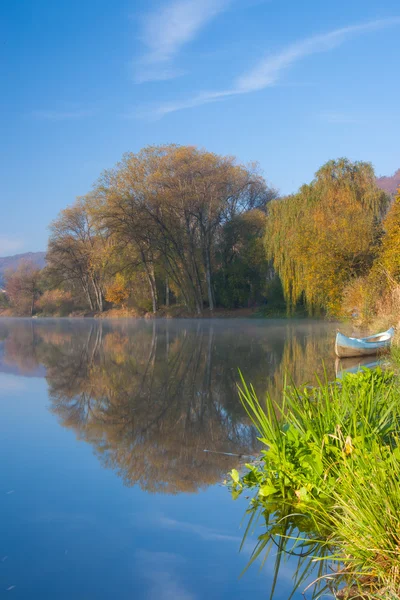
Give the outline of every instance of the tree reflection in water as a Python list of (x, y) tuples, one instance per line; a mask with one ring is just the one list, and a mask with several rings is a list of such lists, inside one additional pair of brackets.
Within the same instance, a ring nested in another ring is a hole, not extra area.
[(141, 321), (63, 320), (10, 320), (0, 320), (0, 369), (13, 365), (22, 374), (32, 374), (40, 365), (44, 365), (49, 389), (50, 408), (62, 426), (74, 430), (78, 438), (91, 444), (102, 465), (114, 470), (129, 487), (138, 484), (143, 490), (173, 494), (193, 492), (222, 481), (228, 471), (249, 460), (239, 456), (257, 455), (258, 449), (256, 434), (239, 401), (236, 389), (239, 367), (261, 396), (266, 390), (279, 398), (285, 374), (291, 376), (296, 383), (312, 382), (315, 371), (322, 373), (321, 361), (325, 360), (328, 377), (334, 378), (334, 362), (331, 357), (334, 325), (315, 322), (275, 322), (207, 320), (173, 322), (166, 320)]

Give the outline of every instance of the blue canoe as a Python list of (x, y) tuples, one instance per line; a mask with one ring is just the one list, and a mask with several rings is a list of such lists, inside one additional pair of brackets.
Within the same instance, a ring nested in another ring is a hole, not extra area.
[(394, 326), (385, 332), (379, 333), (375, 335), (363, 338), (348, 337), (338, 332), (336, 337), (335, 350), (336, 355), (340, 358), (367, 356), (375, 355), (382, 352), (389, 350), (390, 348), (395, 331)]

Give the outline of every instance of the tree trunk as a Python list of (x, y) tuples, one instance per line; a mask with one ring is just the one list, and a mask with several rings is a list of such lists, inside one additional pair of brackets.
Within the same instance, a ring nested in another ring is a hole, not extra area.
[(182, 294), (185, 305), (188, 309), (190, 304), (185, 285), (181, 278), (182, 274), (181, 271), (178, 275), (176, 267), (168, 254), (167, 259), (168, 266), (167, 277), (172, 279), (175, 283), (181, 294)]
[(144, 258), (144, 263), (147, 277), (151, 294), (152, 302), (152, 311), (155, 315), (158, 309), (158, 302), (156, 285), (153, 264), (149, 265), (147, 261)]
[(206, 248), (206, 273), (207, 287), (209, 306), (210, 311), (214, 311), (214, 301), (212, 288), (211, 269), (211, 265), (209, 248)]
[(197, 294), (195, 294), (195, 299), (196, 313), (199, 315), (203, 314), (202, 313), (202, 308), (199, 301)]
[(150, 284), (152, 300), (152, 310), (154, 314), (157, 312), (157, 300), (156, 293), (154, 289), (154, 284), (152, 280), (150, 278)]
[(103, 294), (95, 278), (93, 278), (92, 281), (93, 288), (95, 292), (96, 301), (97, 305), (97, 308), (99, 312), (103, 312), (104, 308)]
[(103, 312), (104, 308), (104, 304), (103, 297), (101, 290), (98, 289), (97, 291), (98, 299), (98, 306), (99, 312)]
[(94, 307), (93, 300), (91, 296), (89, 287), (87, 281), (81, 280), (82, 287), (87, 298), (91, 311), (94, 311)]
[(170, 296), (169, 281), (168, 274), (166, 275), (165, 284), (165, 293), (166, 297), (165, 302), (166, 307), (169, 307), (170, 305)]

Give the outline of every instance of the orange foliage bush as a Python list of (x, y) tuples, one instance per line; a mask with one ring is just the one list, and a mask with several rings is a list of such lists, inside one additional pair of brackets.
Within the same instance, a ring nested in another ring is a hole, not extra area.
[(46, 314), (53, 314), (61, 316), (65, 316), (72, 312), (74, 305), (74, 300), (71, 292), (66, 291), (59, 289), (45, 291), (41, 297), (37, 300), (36, 305), (37, 310)]
[(127, 284), (122, 275), (118, 273), (115, 277), (112, 283), (107, 286), (105, 295), (106, 301), (118, 306), (124, 306), (129, 296), (129, 289), (127, 288)]

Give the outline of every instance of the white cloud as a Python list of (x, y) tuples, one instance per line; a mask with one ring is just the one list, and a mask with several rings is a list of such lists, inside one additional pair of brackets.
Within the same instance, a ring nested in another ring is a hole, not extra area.
[(156, 107), (152, 110), (145, 110), (140, 113), (128, 114), (124, 114), (125, 118), (135, 118), (140, 117), (161, 118), (166, 115), (177, 111), (202, 105), (222, 100), (227, 96), (231, 96), (236, 93), (231, 90), (227, 91), (213, 92), (203, 92), (189, 99), (175, 102), (165, 103)]
[(22, 249), (24, 245), (24, 243), (21, 239), (17, 237), (4, 235), (0, 234), (0, 256), (6, 256), (15, 252)]
[(204, 91), (186, 100), (173, 103), (167, 103), (159, 106), (153, 111), (147, 113), (148, 116), (161, 117), (170, 113), (220, 100), (227, 97), (259, 91), (276, 84), (285, 70), (301, 60), (311, 55), (330, 51), (352, 38), (362, 34), (383, 29), (400, 24), (400, 16), (337, 29), (327, 33), (310, 37), (290, 45), (276, 54), (265, 57), (250, 70), (237, 78), (232, 87), (226, 90), (216, 91)]
[(135, 80), (139, 83), (150, 81), (170, 79), (181, 75), (182, 71), (170, 65), (184, 45), (192, 41), (206, 24), (228, 7), (230, 0), (174, 0), (167, 3), (158, 10), (147, 15), (144, 20), (141, 38), (148, 49), (147, 53), (135, 66)]
[(44, 120), (53, 121), (60, 121), (80, 119), (87, 117), (92, 116), (93, 112), (89, 110), (69, 110), (64, 111), (60, 110), (37, 110), (32, 112), (32, 114), (35, 118)]

